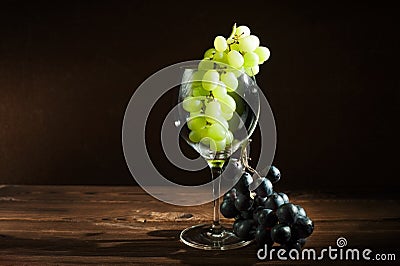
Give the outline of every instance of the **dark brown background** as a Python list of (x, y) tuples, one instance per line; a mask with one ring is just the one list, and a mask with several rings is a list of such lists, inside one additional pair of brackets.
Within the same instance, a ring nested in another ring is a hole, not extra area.
[[(1, 1), (0, 6), (0, 183), (35, 184), (134, 184), (124, 161), (121, 144), (121, 125), (125, 107), (136, 87), (149, 75), (167, 65), (181, 61), (201, 58), (203, 51), (211, 46), (215, 35), (228, 35), (234, 22), (248, 25), (272, 51), (271, 59), (263, 65), (257, 78), (273, 109), (277, 123), (278, 141), (275, 162), (284, 175), (279, 188), (292, 190), (308, 188), (314, 190), (399, 192), (397, 166), (399, 97), (399, 21), (396, 7), (380, 1), (376, 3), (324, 1), (324, 3), (301, 1), (281, 3), (268, 1), (249, 7), (242, 1), (235, 3), (193, 1), (160, 4), (135, 1)], [(207, 170), (197, 173), (187, 173), (174, 168), (163, 157), (153, 156), (161, 171), (185, 184), (203, 182), (207, 177)], [(158, 154), (158, 135), (150, 137), (152, 154)], [(154, 116), (151, 120), (155, 128), (164, 117)]]

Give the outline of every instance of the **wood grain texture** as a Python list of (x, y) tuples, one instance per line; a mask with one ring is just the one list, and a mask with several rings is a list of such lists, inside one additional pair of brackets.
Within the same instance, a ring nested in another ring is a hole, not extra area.
[[(10, 265), (97, 264), (147, 264), (151, 265), (186, 264), (271, 264), (271, 262), (257, 260), (256, 256), (257, 248), (253, 245), (238, 250), (218, 252), (202, 251), (190, 248), (179, 242), (179, 232), (188, 226), (209, 221), (211, 217), (211, 204), (194, 207), (181, 207), (165, 204), (153, 198), (137, 187), (60, 186), (0, 186), (0, 265)], [(369, 248), (376, 252), (396, 253), (398, 249), (400, 214), (400, 199), (358, 199), (329, 197), (325, 195), (293, 194), (291, 200), (303, 206), (316, 225), (314, 233), (308, 240), (306, 247), (319, 249), (335, 245), (336, 239), (341, 236), (346, 237), (349, 247)], [(297, 261), (287, 262), (275, 260), (273, 264), (310, 264), (310, 261)], [(387, 261), (378, 265), (387, 265)], [(227, 224), (232, 221), (226, 219)]]

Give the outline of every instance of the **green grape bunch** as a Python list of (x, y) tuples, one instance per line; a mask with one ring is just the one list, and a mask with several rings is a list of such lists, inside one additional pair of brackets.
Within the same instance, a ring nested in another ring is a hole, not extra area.
[(217, 36), (214, 40), (214, 48), (211, 48), (205, 52), (204, 59), (210, 59), (227, 64), (243, 72), (252, 77), (259, 73), (259, 66), (269, 59), (270, 55), (270, 52), (268, 48), (264, 46), (260, 46), (260, 42), (258, 37), (250, 34), (250, 29), (246, 26), (242, 26), (236, 27), (235, 23), (231, 34), (227, 40), (222, 36)]
[(214, 48), (210, 48), (204, 53), (204, 57), (199, 63), (196, 70), (189, 79), (190, 92), (183, 101), (183, 109), (189, 113), (187, 120), (187, 126), (190, 130), (189, 137), (190, 141), (194, 143), (200, 143), (207, 146), (216, 153), (228, 149), (234, 140), (234, 130), (238, 123), (234, 121), (234, 113), (239, 105), (235, 100), (235, 91), (238, 87), (239, 82), (238, 78), (244, 73), (251, 77), (259, 73), (259, 66), (269, 59), (270, 55), (268, 47), (260, 46), (260, 42), (258, 37), (250, 34), (250, 29), (246, 26), (237, 26), (234, 24), (231, 35), (227, 38), (220, 36), (215, 37), (214, 42)]

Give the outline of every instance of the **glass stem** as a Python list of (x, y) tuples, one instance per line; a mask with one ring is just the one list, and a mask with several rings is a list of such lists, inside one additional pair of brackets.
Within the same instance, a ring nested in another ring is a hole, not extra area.
[[(220, 213), (219, 209), (220, 201), (219, 202), (220, 194), (220, 180), (219, 178), (218, 182), (213, 182), (213, 197), (215, 198), (213, 201), (213, 219), (212, 228), (215, 233), (220, 229), (221, 229), (220, 220)], [(223, 160), (209, 160), (208, 163), (211, 170), (212, 176), (212, 180), (214, 180), (219, 177), (222, 172), (222, 165), (223, 167), (225, 161)]]

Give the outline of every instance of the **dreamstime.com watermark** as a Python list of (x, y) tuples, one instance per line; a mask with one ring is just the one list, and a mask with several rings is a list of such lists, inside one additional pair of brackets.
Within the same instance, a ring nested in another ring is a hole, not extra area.
[(311, 260), (315, 261), (320, 260), (343, 260), (358, 261), (362, 260), (369, 261), (396, 261), (396, 253), (375, 253), (370, 249), (345, 248), (347, 245), (347, 240), (343, 237), (339, 237), (336, 242), (336, 247), (329, 246), (318, 251), (312, 248), (305, 248), (300, 251), (296, 249), (287, 250), (283, 249), (278, 249), (270, 248), (269, 250), (267, 245), (257, 251), (257, 258), (260, 260), (273, 260), (276, 258), (279, 260)]

